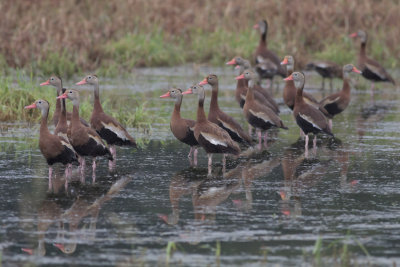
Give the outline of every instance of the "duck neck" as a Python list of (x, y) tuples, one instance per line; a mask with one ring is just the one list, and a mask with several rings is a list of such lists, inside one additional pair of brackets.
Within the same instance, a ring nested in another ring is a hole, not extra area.
[(208, 121), (207, 120), (204, 109), (204, 104), (205, 94), (204, 89), (202, 90), (200, 90), (198, 96), (198, 102), (197, 119), (197, 123), (202, 122)]
[(49, 130), (48, 129), (47, 123), (48, 117), (49, 108), (45, 109), (43, 109), (41, 110), (42, 116), (40, 128), (40, 135), (46, 134), (50, 134)]
[(71, 122), (71, 126), (78, 125), (80, 123), (79, 112), (79, 100), (73, 100), (73, 108)]
[(103, 112), (103, 110), (100, 102), (99, 93), (99, 84), (97, 83), (95, 83), (94, 88), (94, 111), (99, 112)]
[[(61, 101), (61, 116), (59, 118), (59, 123), (58, 121), (59, 125), (61, 123), (67, 123), (66, 110), (66, 102), (64, 97)], [(64, 93), (66, 90), (67, 89), (62, 89), (62, 93)], [(58, 101), (60, 100), (59, 98)]]
[(267, 39), (266, 41), (267, 34), (267, 30), (265, 30), (261, 35), (260, 37), (259, 46), (265, 46), (266, 48), (267, 44)]
[(366, 42), (361, 42), (360, 53), (359, 52), (360, 57), (365, 57), (366, 53)]
[(183, 96), (182, 95), (178, 95), (176, 99), (175, 98), (175, 103), (173, 112), (172, 116), (178, 118), (182, 117), (180, 115), (180, 110)]
[(219, 109), (218, 102), (218, 84), (212, 86), (212, 93), (210, 107), (210, 111), (212, 110), (214, 111)]
[(295, 101), (296, 104), (295, 105), (298, 103), (301, 103), (303, 100), (303, 95), (304, 81), (302, 82), (299, 83), (301, 84), (296, 84), (295, 82), (295, 85), (297, 89)]
[(246, 103), (250, 102), (254, 100), (254, 88), (253, 90), (255, 82), (252, 80), (247, 81), (246, 79), (247, 83), (248, 81), (248, 89), (246, 95)]
[(343, 86), (342, 91), (346, 94), (350, 94), (350, 90), (349, 75), (348, 73), (343, 73)]

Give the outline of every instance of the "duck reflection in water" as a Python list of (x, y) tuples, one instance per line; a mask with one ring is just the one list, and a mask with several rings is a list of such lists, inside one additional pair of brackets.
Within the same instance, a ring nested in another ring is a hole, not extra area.
[[(23, 251), (31, 255), (42, 256), (46, 255), (45, 238), (46, 233), (51, 231), (50, 227), (54, 224), (58, 226), (56, 231), (57, 235), (53, 245), (66, 254), (71, 254), (75, 252), (78, 243), (86, 243), (95, 241), (96, 225), (100, 210), (104, 203), (108, 201), (117, 194), (128, 184), (131, 179), (130, 177), (124, 177), (111, 184), (109, 183), (95, 186), (82, 184), (78, 182), (71, 183), (69, 189), (69, 194), (59, 193), (60, 194), (48, 193), (40, 205), (37, 213), (38, 245), (35, 249), (27, 248), (22, 248)], [(89, 223), (86, 223), (88, 217), (90, 217)]]

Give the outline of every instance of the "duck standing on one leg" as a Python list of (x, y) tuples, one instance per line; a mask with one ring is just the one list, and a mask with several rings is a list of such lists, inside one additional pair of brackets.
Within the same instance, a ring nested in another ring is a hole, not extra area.
[(76, 84), (81, 85), (88, 84), (93, 86), (94, 92), (94, 106), (90, 121), (91, 127), (99, 134), (101, 138), (105, 140), (110, 147), (111, 152), (114, 160), (109, 162), (110, 169), (113, 169), (115, 167), (116, 155), (116, 150), (115, 145), (120, 146), (131, 146), (136, 147), (136, 143), (134, 139), (118, 121), (114, 118), (108, 115), (104, 112), (100, 102), (99, 93), (99, 83), (97, 75), (87, 75), (84, 79)]

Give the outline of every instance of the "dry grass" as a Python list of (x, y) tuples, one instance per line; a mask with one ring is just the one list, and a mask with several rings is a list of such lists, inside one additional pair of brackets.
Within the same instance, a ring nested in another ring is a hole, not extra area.
[[(0, 64), (3, 58), (9, 66), (16, 68), (28, 67), (43, 69), (46, 65), (59, 64), (57, 72), (73, 73), (80, 70), (93, 70), (113, 61), (109, 45), (129, 35), (144, 34), (150, 40), (161, 33), (163, 42), (159, 49), (177, 46), (184, 50), (189, 50), (200, 41), (197, 35), (207, 36), (217, 31), (233, 33), (250, 31), (252, 25), (260, 19), (267, 18), (270, 24), (269, 43), (280, 55), (289, 53), (294, 54), (301, 65), (312, 57), (335, 58), (337, 51), (353, 56), (355, 48), (346, 35), (358, 29), (366, 29), (370, 37), (370, 50), (374, 57), (392, 67), (398, 67), (398, 58), (400, 54), (400, 31), (396, 24), (400, 21), (400, 5), (398, 1), (357, 0), (353, 1), (340, 0), (336, 1), (322, 0), (282, 1), (234, 0), (230, 1), (212, 0), (197, 1), (175, 0), (98, 0), (94, 1), (82, 0), (67, 0), (63, 1), (49, 0), (2, 0), (0, 4), (0, 12), (2, 16), (0, 23)], [(211, 55), (189, 55), (171, 63), (191, 60), (208, 61)], [(134, 65), (168, 64), (168, 60), (160, 61), (136, 60)], [(256, 47), (258, 35), (251, 33), (248, 46)], [(231, 46), (235, 40), (234, 36), (219, 49)], [(338, 49), (332, 48), (332, 44), (337, 44)], [(228, 53), (234, 53), (241, 50), (235, 49)]]

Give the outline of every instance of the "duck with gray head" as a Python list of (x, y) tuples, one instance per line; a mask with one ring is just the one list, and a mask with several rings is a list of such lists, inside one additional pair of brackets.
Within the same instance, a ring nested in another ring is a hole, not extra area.
[[(63, 138), (57, 135), (51, 134), (48, 129), (47, 123), (49, 110), (49, 103), (45, 100), (40, 99), (35, 101), (34, 103), (28, 106), (25, 106), (25, 109), (31, 109), (36, 108), (41, 110), (42, 117), (40, 126), (39, 147), (41, 152), (45, 158), (49, 166), (49, 191), (52, 187), (52, 174), (53, 170), (52, 165), (59, 162), (65, 165), (74, 163), (78, 162), (76, 153), (69, 142), (64, 140)], [(66, 177), (69, 177), (69, 172), (70, 168), (67, 167), (65, 170)]]
[(194, 135), (194, 127), (196, 122), (194, 120), (186, 119), (181, 117), (180, 110), (182, 102), (183, 95), (182, 94), (182, 90), (178, 88), (171, 88), (168, 92), (160, 96), (160, 98), (171, 98), (175, 99), (175, 104), (170, 123), (170, 127), (173, 134), (178, 140), (190, 146), (190, 150), (188, 156), (188, 157), (191, 162), (191, 155), (193, 151), (193, 155), (194, 165), (197, 165), (197, 156), (198, 150), (197, 148), (199, 145)]
[(204, 106), (205, 92), (203, 86), (199, 85), (193, 85), (186, 91), (181, 94), (198, 94), (198, 105), (196, 123), (194, 127), (194, 135), (199, 144), (204, 148), (208, 156), (208, 174), (211, 175), (212, 165), (212, 154), (217, 153), (223, 153), (223, 171), (225, 171), (225, 167), (226, 163), (225, 154), (230, 154), (239, 155), (241, 150), (238, 144), (234, 141), (232, 139), (228, 133), (217, 125), (209, 121), (205, 115)]

